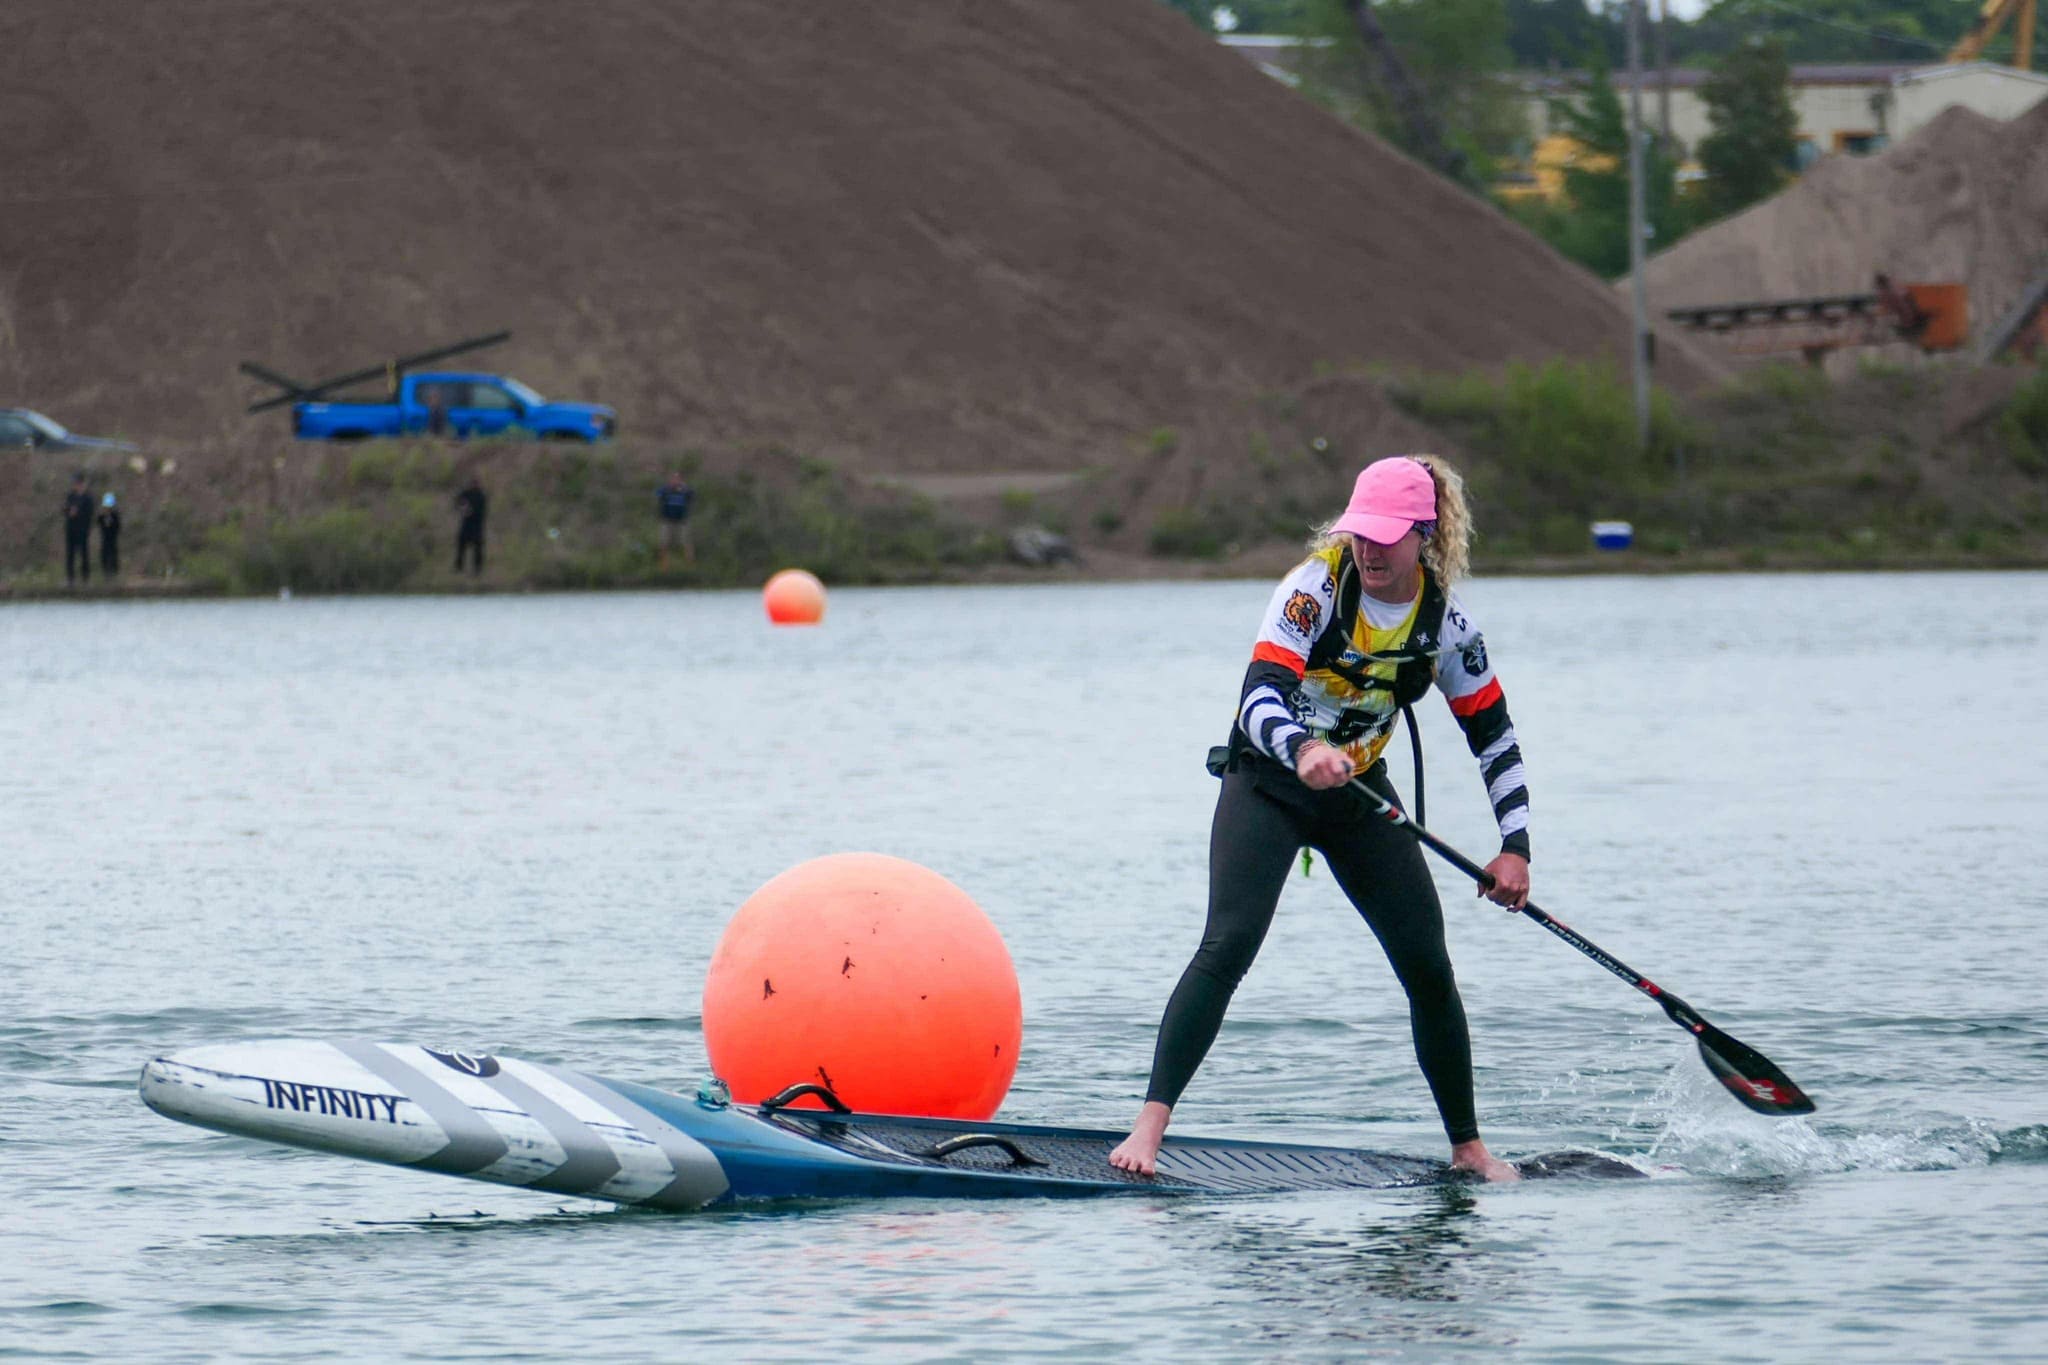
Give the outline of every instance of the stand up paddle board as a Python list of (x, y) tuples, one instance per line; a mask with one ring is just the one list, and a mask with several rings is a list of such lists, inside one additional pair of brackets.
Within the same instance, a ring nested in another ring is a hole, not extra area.
[[(846, 1112), (829, 1090), (803, 1084), (757, 1105), (732, 1104), (715, 1092), (692, 1098), (531, 1061), (390, 1043), (287, 1040), (204, 1046), (150, 1060), (140, 1072), (140, 1098), (160, 1115), (217, 1131), (504, 1185), (662, 1209), (692, 1209), (739, 1200), (817, 1197), (1042, 1197), (1117, 1194), (1240, 1194), (1414, 1186), (1455, 1178), (1443, 1163), (1420, 1157), (1309, 1145), (1171, 1136), (1161, 1148), (1154, 1177), (1136, 1176), (1107, 1164), (1122, 1132)], [(1515, 1164), (1528, 1176), (1633, 1177), (1643, 1173), (1614, 1157), (1574, 1150), (1528, 1158)]]

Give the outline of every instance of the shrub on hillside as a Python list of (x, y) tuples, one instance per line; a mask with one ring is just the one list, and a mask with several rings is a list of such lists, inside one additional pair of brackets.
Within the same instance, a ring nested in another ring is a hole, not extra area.
[(1160, 511), (1154, 519), (1148, 542), (1151, 553), (1166, 557), (1208, 559), (1222, 556), (1225, 546), (1223, 534), (1214, 516), (1192, 507), (1170, 507)]
[(386, 591), (400, 587), (435, 554), (435, 527), (429, 499), (396, 500), (379, 511), (350, 507), (334, 508), (296, 519), (281, 518), (264, 523), (235, 522), (212, 529), (190, 569), (194, 580), (216, 589), (234, 592), (272, 592), (282, 588), (313, 592)]
[(1000, 538), (981, 534), (963, 522), (942, 515), (928, 499), (856, 489), (828, 465), (807, 460), (797, 467), (795, 485), (748, 470), (700, 477), (696, 512), (697, 575), (704, 581), (755, 582), (778, 569), (800, 564), (830, 582), (887, 581), (929, 574), (936, 567), (983, 563), (1000, 555)]
[(2000, 428), (2013, 461), (2029, 474), (2048, 474), (2048, 368), (2042, 368), (2018, 387), (2000, 420)]
[(1419, 419), (1454, 431), (1472, 449), (1493, 456), (1521, 499), (1579, 516), (1603, 515), (1617, 497), (1648, 490), (1667, 475), (1677, 451), (1688, 439), (1684, 424), (1663, 394), (1653, 394), (1649, 448), (1638, 448), (1632, 389), (1611, 366), (1555, 359), (1542, 365), (1513, 364), (1497, 379), (1482, 374), (1407, 377), (1390, 389), (1394, 400)]
[(444, 445), (392, 442), (374, 442), (349, 449), (345, 480), (351, 489), (414, 491), (436, 490), (452, 486), (455, 478), (454, 461)]

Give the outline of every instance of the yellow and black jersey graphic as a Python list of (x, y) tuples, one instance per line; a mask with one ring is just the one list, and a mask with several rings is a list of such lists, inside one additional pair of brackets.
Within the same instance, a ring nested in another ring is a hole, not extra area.
[[(1376, 628), (1362, 610), (1340, 611), (1340, 597), (1355, 604), (1357, 589), (1344, 547), (1334, 545), (1305, 559), (1275, 588), (1256, 637), (1238, 711), (1238, 731), (1252, 748), (1291, 767), (1301, 744), (1314, 737), (1342, 749), (1361, 774), (1379, 759), (1388, 742), (1401, 704), (1429, 685), (1443, 694), (1481, 765), (1505, 845), (1526, 850), (1527, 796), (1522, 763), (1502, 691), (1481, 636), (1455, 594), (1439, 594), (1427, 583), (1399, 622)], [(1416, 681), (1408, 698), (1401, 696), (1402, 666), (1428, 669), (1427, 684)], [(1440, 603), (1440, 619), (1422, 620), (1425, 602)]]

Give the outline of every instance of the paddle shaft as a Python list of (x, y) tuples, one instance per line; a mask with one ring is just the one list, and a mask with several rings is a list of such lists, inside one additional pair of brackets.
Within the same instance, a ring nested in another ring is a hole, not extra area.
[[(1659, 1003), (1673, 1022), (1699, 1036), (1710, 1026), (1690, 1006), (1529, 900), (1517, 910)], [(1485, 869), (1411, 819), (1401, 809), (1364, 784), (1355, 780), (1348, 784), (1365, 795), (1390, 822), (1403, 829), (1483, 887), (1491, 886), (1493, 878)]]

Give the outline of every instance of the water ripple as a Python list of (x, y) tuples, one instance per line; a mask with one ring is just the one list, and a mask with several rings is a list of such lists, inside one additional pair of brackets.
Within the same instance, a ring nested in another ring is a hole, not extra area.
[[(1126, 1359), (1637, 1360), (1654, 1341), (1694, 1362), (2032, 1358), (2048, 1318), (2048, 1013), (2038, 1008), (2038, 895), (2017, 843), (2048, 824), (2048, 783), (2012, 728), (2048, 667), (2048, 597), (2039, 574), (1474, 583), (1469, 591), (1512, 696), (1537, 801), (1539, 898), (1794, 1074), (1822, 1105), (1810, 1119), (1774, 1122), (1734, 1105), (1655, 1005), (1526, 922), (1485, 910), (1452, 872), (1440, 877), (1489, 1144), (1512, 1155), (1577, 1146), (1619, 1155), (1660, 1178), (1237, 1200), (783, 1205), (664, 1217), (343, 1160), (167, 1124), (135, 1100), (135, 1070), (155, 1052), (235, 1037), (376, 1037), (517, 1055), (688, 1092), (705, 1073), (700, 985), (727, 918), (757, 886), (804, 857), (862, 847), (920, 860), (967, 888), (1005, 934), (1026, 1000), (1025, 1048), (1005, 1116), (1114, 1127), (1137, 1108), (1161, 1009), (1202, 928), (1211, 785), (1198, 760), (1226, 721), (1263, 583), (836, 593), (832, 627), (804, 638), (762, 632), (752, 594), (174, 604), (88, 613), (0, 606), (0, 857), (10, 874), (0, 1071), (15, 1087), (0, 1113), (0, 1260), (11, 1272), (7, 1354), (121, 1360), (564, 1358)], [(1321, 869), (1289, 882), (1264, 949), (1175, 1119), (1178, 1130), (1441, 1156), (1445, 1140), (1414, 1059), (1405, 1002), (1376, 945)], [(1459, 731), (1432, 705), (1421, 709), (1438, 833), (1472, 851), (1494, 834)], [(1903, 725), (1892, 677), (1911, 674), (1911, 622), (1936, 622), (1971, 688)], [(1944, 792), (1940, 837), (1929, 838), (1923, 790)], [(109, 814), (102, 775), (133, 795)]]

